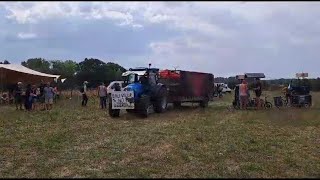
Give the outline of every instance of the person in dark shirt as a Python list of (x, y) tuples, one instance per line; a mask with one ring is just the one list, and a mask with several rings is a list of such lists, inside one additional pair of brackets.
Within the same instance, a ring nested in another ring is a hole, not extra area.
[(262, 93), (262, 86), (259, 78), (256, 78), (256, 82), (254, 88), (255, 93), (256, 97), (257, 108), (259, 108), (257, 109), (261, 108), (261, 104), (260, 97)]
[(39, 105), (40, 107), (39, 108), (43, 110), (45, 109), (45, 105), (44, 105), (45, 103), (44, 90), (45, 85), (42, 80), (41, 83), (39, 87), (40, 91), (40, 94), (38, 96)]
[(32, 97), (33, 99), (32, 95), (32, 91), (31, 86), (32, 85), (28, 84), (26, 89), (25, 96), (25, 109), (29, 111), (32, 109)]
[(22, 83), (20, 82), (18, 82), (16, 87), (15, 88), (14, 92), (14, 96), (16, 108), (16, 110), (18, 110), (18, 106), (19, 106), (21, 111), (22, 109)]

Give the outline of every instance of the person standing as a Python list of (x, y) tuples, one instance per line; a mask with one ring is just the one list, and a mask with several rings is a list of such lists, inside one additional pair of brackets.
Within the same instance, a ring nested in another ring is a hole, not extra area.
[(255, 93), (256, 97), (257, 108), (260, 109), (262, 105), (261, 104), (260, 97), (262, 93), (262, 85), (259, 78), (256, 78), (256, 80), (254, 88)]
[(82, 106), (87, 106), (88, 99), (87, 94), (87, 86), (88, 82), (86, 81), (84, 81), (83, 86), (81, 89), (82, 97)]
[(46, 110), (51, 110), (53, 105), (54, 90), (51, 86), (49, 82), (48, 82), (45, 88), (44, 87), (44, 92), (45, 104)]
[(285, 105), (289, 105), (291, 102), (291, 94), (289, 89), (289, 85), (285, 86), (282, 90), (282, 91), (284, 94), (287, 104)]
[(101, 109), (107, 108), (106, 107), (107, 93), (107, 89), (104, 83), (100, 83), (102, 84), (98, 87), (98, 95), (100, 98), (100, 105)]
[(44, 89), (46, 85), (43, 83), (42, 79), (41, 81), (41, 85), (40, 83), (39, 90), (40, 94), (38, 95), (39, 99), (38, 97), (39, 101), (39, 105), (41, 109), (41, 110), (45, 110), (46, 109), (45, 106), (44, 90)]
[(32, 101), (33, 97), (32, 96), (32, 91), (31, 86), (29, 83), (26, 88), (25, 97), (25, 109), (28, 111), (32, 110)]
[(37, 89), (35, 85), (32, 85), (31, 93), (32, 99), (32, 110), (36, 110), (37, 108), (37, 102), (38, 104), (37, 95)]
[(20, 82), (18, 82), (16, 87), (14, 91), (14, 96), (15, 100), (16, 110), (18, 110), (18, 106), (19, 106), (21, 111), (22, 109), (22, 83)]
[(248, 86), (246, 81), (244, 80), (242, 80), (242, 82), (239, 86), (240, 103), (240, 109), (246, 109), (247, 107), (248, 93), (247, 95), (248, 90)]

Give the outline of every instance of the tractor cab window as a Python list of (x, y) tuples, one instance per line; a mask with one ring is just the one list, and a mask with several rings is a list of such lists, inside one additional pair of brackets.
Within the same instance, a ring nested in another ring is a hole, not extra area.
[(157, 84), (156, 81), (157, 83), (156, 77), (157, 76), (153, 73), (150, 73), (149, 76), (149, 81), (150, 85), (156, 85)]
[(139, 80), (141, 84), (146, 85), (148, 84), (148, 78), (145, 76), (141, 76)]
[(138, 78), (136, 74), (130, 74), (129, 76), (128, 74), (127, 81), (128, 79), (128, 84), (134, 83), (138, 81)]

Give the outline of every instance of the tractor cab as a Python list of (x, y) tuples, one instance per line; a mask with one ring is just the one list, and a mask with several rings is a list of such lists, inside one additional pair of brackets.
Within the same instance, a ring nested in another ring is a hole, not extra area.
[(141, 67), (143, 68), (130, 68), (129, 71), (123, 72), (122, 76), (126, 85), (127, 86), (123, 89), (126, 91), (134, 91), (135, 98), (140, 98), (142, 94), (150, 94), (153, 86), (156, 86), (158, 82), (158, 75), (159, 69), (155, 68), (145, 68)]

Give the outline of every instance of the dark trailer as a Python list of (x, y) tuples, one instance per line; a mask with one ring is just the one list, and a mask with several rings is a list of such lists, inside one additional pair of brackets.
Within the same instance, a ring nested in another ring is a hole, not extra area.
[(172, 103), (176, 106), (180, 106), (181, 103), (190, 102), (194, 102), (198, 103), (202, 107), (208, 106), (208, 102), (213, 99), (214, 87), (214, 75), (209, 73), (197, 72), (178, 70), (164, 70), (159, 72), (159, 81), (167, 87), (168, 91), (168, 103)]

